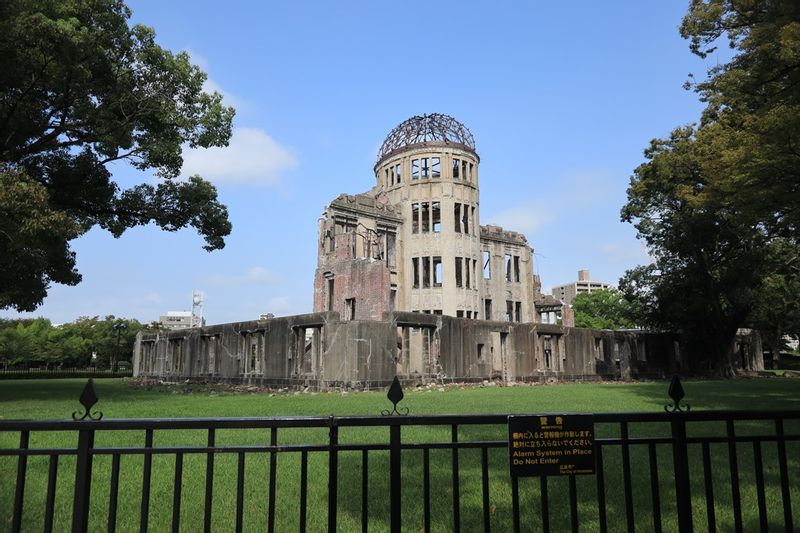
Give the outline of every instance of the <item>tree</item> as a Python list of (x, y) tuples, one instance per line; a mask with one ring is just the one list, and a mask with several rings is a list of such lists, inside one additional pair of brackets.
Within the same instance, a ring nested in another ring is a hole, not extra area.
[(591, 293), (579, 293), (572, 301), (572, 308), (574, 312), (575, 326), (597, 329), (630, 329), (636, 326), (632, 316), (632, 308), (617, 290), (611, 289), (592, 291)]
[[(185, 181), (177, 180), (182, 164), (182, 147), (224, 146), (229, 142), (234, 109), (224, 106), (219, 93), (207, 94), (201, 89), (207, 76), (190, 62), (186, 52), (174, 54), (156, 45), (154, 30), (140, 25), (129, 26), (130, 11), (121, 0), (8, 0), (0, 3), (0, 173), (3, 191), (0, 195), (0, 307), (29, 311), (40, 305), (51, 282), (73, 285), (81, 280), (68, 242), (97, 225), (118, 237), (130, 227), (152, 223), (169, 232), (191, 225), (206, 239), (206, 251), (222, 248), (231, 228), (226, 208), (218, 201), (215, 187), (196, 175)], [(155, 186), (145, 182), (123, 190), (112, 178), (108, 165), (123, 160), (140, 170), (152, 170), (162, 180)]]
[(680, 331), (687, 339), (691, 365), (696, 369), (714, 369), (718, 374), (732, 374), (732, 342), (738, 328), (753, 322), (771, 279), (783, 279), (796, 270), (800, 191), (795, 184), (800, 176), (800, 153), (797, 136), (800, 129), (800, 5), (796, 1), (748, 2), (733, 0), (693, 0), (681, 27), (682, 36), (691, 40), (691, 51), (705, 58), (724, 37), (737, 53), (731, 61), (712, 68), (703, 82), (689, 84), (707, 104), (699, 125), (677, 128), (668, 139), (654, 139), (645, 153), (646, 161), (634, 171), (621, 220), (633, 223), (649, 249), (653, 263), (628, 271), (619, 284), (623, 294), (640, 312), (643, 326)]

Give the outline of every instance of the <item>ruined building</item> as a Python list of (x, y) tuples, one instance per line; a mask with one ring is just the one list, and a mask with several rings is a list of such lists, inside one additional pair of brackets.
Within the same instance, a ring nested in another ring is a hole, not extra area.
[(376, 184), (369, 192), (355, 195), (341, 195), (329, 204), (319, 222), (318, 260), (314, 288), (314, 312), (335, 311), (345, 320), (381, 320), (387, 311), (407, 311), (467, 318), (531, 323), (535, 319), (532, 250), (523, 235), (494, 226), (480, 226), (479, 169), (480, 162), (473, 137), (467, 128), (448, 115), (432, 114), (406, 120), (390, 132), (380, 149), (374, 169)]
[[(494, 226), (480, 226), (479, 159), (470, 130), (449, 116), (435, 114), (410, 118), (390, 132), (380, 149), (374, 170), (375, 186), (367, 193), (339, 196), (328, 205), (319, 221), (318, 262), (314, 280), (314, 313), (287, 317), (264, 316), (258, 320), (138, 335), (134, 350), (134, 374), (163, 379), (205, 379), (244, 381), (257, 384), (324, 387), (385, 385), (396, 376), (412, 382), (477, 381), (498, 378), (511, 382), (559, 378), (610, 379), (660, 375), (687, 368), (681, 338), (671, 334), (601, 331), (565, 326), (571, 322), (559, 299), (541, 296), (539, 279), (532, 272), (532, 250), (523, 235)], [(764, 369), (759, 335), (742, 331), (734, 346), (740, 368)]]

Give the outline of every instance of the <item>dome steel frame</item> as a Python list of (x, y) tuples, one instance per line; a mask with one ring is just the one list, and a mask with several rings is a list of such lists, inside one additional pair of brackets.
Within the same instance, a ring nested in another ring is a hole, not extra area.
[(468, 128), (451, 116), (437, 113), (411, 117), (394, 128), (387, 136), (380, 148), (378, 155), (378, 161), (395, 151), (411, 145), (428, 142), (439, 142), (461, 144), (475, 152), (475, 145), (474, 137)]

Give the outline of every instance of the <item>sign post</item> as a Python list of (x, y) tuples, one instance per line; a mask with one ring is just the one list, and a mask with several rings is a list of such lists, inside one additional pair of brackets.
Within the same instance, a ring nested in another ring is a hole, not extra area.
[(581, 475), (595, 473), (593, 415), (565, 414), (559, 415), (549, 414), (547, 415), (524, 415), (508, 417), (510, 473), (512, 477), (527, 476)]

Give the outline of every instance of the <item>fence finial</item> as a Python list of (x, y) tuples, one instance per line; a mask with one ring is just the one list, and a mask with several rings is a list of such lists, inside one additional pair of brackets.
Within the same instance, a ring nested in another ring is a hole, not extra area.
[(386, 409), (381, 411), (382, 416), (399, 415), (407, 415), (410, 410), (406, 407), (401, 407), (398, 411), (397, 404), (403, 399), (404, 395), (399, 379), (396, 375), (387, 393), (387, 397), (393, 404), (393, 410)]
[(103, 416), (103, 412), (97, 411), (91, 414), (91, 408), (99, 401), (94, 386), (93, 379), (89, 378), (79, 399), (85, 410), (81, 416), (81, 410), (77, 410), (72, 413), (72, 418), (75, 420), (85, 420), (87, 417), (91, 420), (100, 420)]
[(668, 394), (673, 401), (672, 405), (665, 405), (664, 408), (666, 412), (688, 412), (691, 408), (689, 404), (682, 406), (679, 404), (685, 395), (679, 376), (675, 374), (672, 379), (668, 390)]

